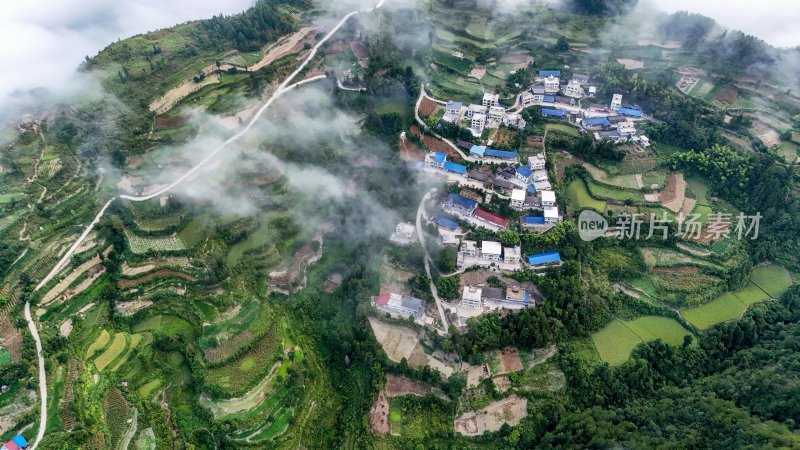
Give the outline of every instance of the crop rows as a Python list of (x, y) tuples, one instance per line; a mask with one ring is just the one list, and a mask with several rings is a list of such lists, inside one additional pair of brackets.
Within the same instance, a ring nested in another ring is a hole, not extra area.
[(144, 254), (150, 252), (173, 252), (185, 250), (186, 248), (180, 238), (176, 235), (161, 237), (141, 237), (126, 231), (126, 235), (130, 249), (135, 254)]

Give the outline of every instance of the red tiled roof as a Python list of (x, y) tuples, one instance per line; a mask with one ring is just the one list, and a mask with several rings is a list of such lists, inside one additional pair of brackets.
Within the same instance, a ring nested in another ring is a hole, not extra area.
[(483, 210), (480, 208), (476, 208), (473, 214), (479, 218), (486, 221), (497, 225), (503, 227), (507, 227), (509, 223), (509, 219), (507, 219), (487, 211)]
[(20, 450), (20, 447), (12, 440), (3, 445), (3, 449), (4, 448), (8, 450)]
[(375, 302), (379, 305), (383, 306), (387, 305), (390, 297), (390, 293), (383, 293), (379, 295), (376, 298)]

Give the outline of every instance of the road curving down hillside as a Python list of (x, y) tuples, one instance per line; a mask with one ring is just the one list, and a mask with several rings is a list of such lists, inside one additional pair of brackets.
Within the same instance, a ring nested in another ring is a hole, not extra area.
[[(282, 82), (274, 93), (256, 113), (244, 129), (227, 140), (208, 155), (203, 160), (172, 183), (164, 188), (145, 196), (119, 195), (122, 199), (139, 202), (149, 200), (163, 195), (176, 187), (199, 170), (215, 157), (224, 148), (246, 135), (256, 122), (282, 94), (302, 85), (326, 78), (325, 74), (317, 76), (289, 85), (292, 81), (308, 64), (315, 56), (319, 48), (335, 34), (350, 18), (357, 14), (371, 12), (381, 8), (386, 0), (381, 0), (376, 6), (366, 9), (353, 11), (344, 16), (330, 32), (314, 46), (309, 54), (299, 67)], [(44, 437), (47, 423), (47, 389), (44, 353), (36, 324), (30, 312), (30, 303), (26, 301), (24, 313), (28, 327), (36, 346), (38, 363), (38, 371), (40, 398), (40, 418), (37, 435), (28, 448), (30, 450), (35, 450)], [(104, 206), (75, 242), (36, 288), (38, 290), (49, 282), (63, 267), (79, 246), (102, 217), (110, 204), (117, 198), (113, 197)]]

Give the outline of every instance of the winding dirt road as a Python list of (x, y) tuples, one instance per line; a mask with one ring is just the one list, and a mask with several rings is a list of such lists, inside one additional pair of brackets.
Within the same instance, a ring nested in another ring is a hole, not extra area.
[[(121, 195), (120, 198), (137, 202), (146, 201), (160, 196), (176, 187), (204, 166), (223, 149), (244, 136), (278, 97), (290, 90), (305, 84), (326, 78), (325, 74), (317, 76), (289, 85), (292, 81), (308, 64), (316, 55), (319, 48), (326, 42), (354, 15), (374, 11), (382, 7), (386, 0), (381, 0), (376, 6), (366, 9), (353, 11), (344, 16), (332, 30), (314, 46), (307, 57), (300, 66), (281, 83), (275, 92), (257, 112), (244, 129), (227, 140), (221, 145), (215, 149), (198, 164), (171, 184), (157, 191), (145, 196), (137, 196)], [(26, 302), (24, 309), (24, 314), (37, 350), (39, 386), (40, 394), (40, 421), (36, 438), (30, 445), (29, 450), (35, 450), (43, 438), (46, 430), (47, 418), (47, 385), (44, 356), (41, 341), (36, 324), (30, 313), (30, 303)], [(36, 287), (37, 291), (49, 282), (64, 266), (102, 217), (107, 209), (116, 197), (112, 197), (104, 206), (85, 230), (49, 273)]]

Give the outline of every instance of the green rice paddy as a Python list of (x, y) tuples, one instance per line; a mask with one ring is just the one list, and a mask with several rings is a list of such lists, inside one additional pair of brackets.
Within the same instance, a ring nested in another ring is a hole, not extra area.
[(682, 345), (684, 336), (692, 334), (675, 320), (670, 318), (657, 316), (645, 316), (629, 321), (616, 319), (592, 336), (592, 340), (601, 359), (613, 366), (619, 365), (628, 360), (633, 349), (641, 343), (660, 339), (664, 342), (671, 345)]

